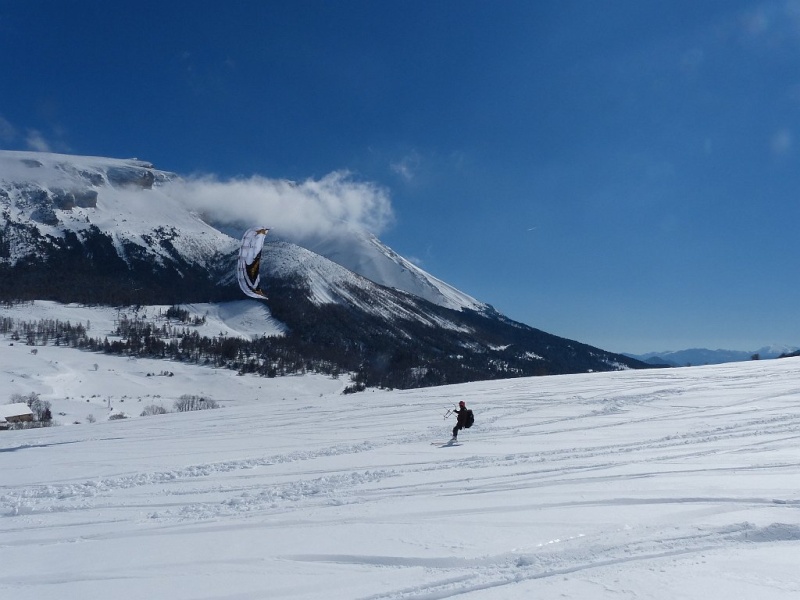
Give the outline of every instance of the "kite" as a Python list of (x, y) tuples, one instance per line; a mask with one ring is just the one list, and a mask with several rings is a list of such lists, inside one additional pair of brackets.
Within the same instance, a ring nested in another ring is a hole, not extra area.
[(246, 231), (242, 239), (237, 268), (237, 277), (240, 288), (247, 296), (259, 299), (266, 299), (266, 293), (259, 288), (261, 255), (265, 237), (270, 229), (262, 227), (260, 228), (251, 228)]

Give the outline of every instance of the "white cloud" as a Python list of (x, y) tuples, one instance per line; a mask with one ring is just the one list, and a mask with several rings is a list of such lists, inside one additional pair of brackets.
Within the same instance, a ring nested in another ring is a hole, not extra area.
[(421, 156), (415, 151), (413, 151), (398, 161), (391, 163), (390, 167), (392, 171), (408, 182), (413, 180), (421, 164)]
[(790, 152), (793, 145), (793, 138), (792, 134), (789, 130), (783, 129), (772, 135), (771, 142), (771, 148), (774, 155), (781, 156), (785, 155)]
[(783, 43), (791, 43), (796, 44), (800, 39), (800, 0), (768, 0), (746, 10), (741, 16), (739, 25), (744, 38), (748, 40), (760, 40), (775, 48), (779, 48)]
[(14, 126), (6, 119), (0, 115), (0, 143), (8, 143), (14, 140), (17, 134)]
[(30, 150), (42, 152), (52, 152), (51, 147), (40, 131), (33, 129), (29, 129), (25, 140), (28, 149)]
[(394, 220), (388, 190), (374, 183), (356, 180), (348, 171), (336, 171), (321, 178), (297, 182), (264, 178), (259, 176), (225, 181), (209, 176), (173, 182), (164, 188), (165, 192), (174, 197), (193, 210), (201, 213), (220, 225), (243, 227), (259, 224), (273, 228), (282, 236), (298, 239), (346, 232), (350, 225), (378, 234)]

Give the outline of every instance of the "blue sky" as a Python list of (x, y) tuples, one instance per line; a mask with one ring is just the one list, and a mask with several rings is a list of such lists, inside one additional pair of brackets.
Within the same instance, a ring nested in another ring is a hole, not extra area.
[(535, 1), (304, 1), (156, 2), (0, 0), (0, 149), (28, 149), (123, 158), (135, 156), (182, 175), (212, 174), (221, 179), (256, 176), (303, 181), (346, 169), (352, 178), (381, 187), (391, 200), (392, 222), (377, 233), (383, 241), (433, 274), (493, 306), (510, 317), (549, 332), (614, 351), (640, 352), (700, 347), (752, 350), (771, 343), (800, 345), (800, 254), (796, 249), (800, 218), (800, 3), (796, 1), (570, 0)]

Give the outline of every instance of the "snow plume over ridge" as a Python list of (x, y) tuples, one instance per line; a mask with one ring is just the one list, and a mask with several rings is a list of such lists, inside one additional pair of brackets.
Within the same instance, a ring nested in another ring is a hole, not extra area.
[(165, 192), (173, 196), (188, 208), (203, 214), (207, 219), (219, 225), (241, 227), (254, 223), (263, 224), (280, 231), (282, 237), (300, 241), (335, 234), (337, 230), (353, 227), (380, 234), (394, 219), (388, 191), (374, 183), (356, 180), (349, 171), (335, 171), (319, 179), (310, 179), (300, 182), (255, 176), (224, 181), (212, 176), (204, 176), (172, 181), (165, 188)]

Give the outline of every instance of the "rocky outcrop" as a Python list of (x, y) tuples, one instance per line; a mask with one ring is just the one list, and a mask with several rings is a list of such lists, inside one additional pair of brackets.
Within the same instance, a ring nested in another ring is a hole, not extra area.
[(73, 191), (56, 189), (52, 191), (52, 200), (54, 207), (60, 210), (70, 210), (75, 207), (86, 208), (96, 208), (98, 195), (97, 191), (88, 189), (78, 190)]
[(112, 167), (108, 169), (107, 174), (109, 183), (116, 187), (134, 187), (142, 189), (152, 189), (156, 177), (151, 169), (132, 166), (126, 167)]

